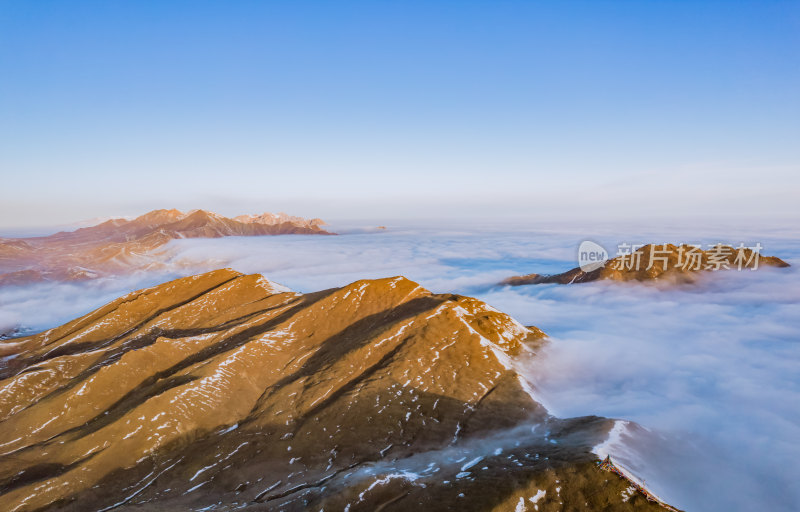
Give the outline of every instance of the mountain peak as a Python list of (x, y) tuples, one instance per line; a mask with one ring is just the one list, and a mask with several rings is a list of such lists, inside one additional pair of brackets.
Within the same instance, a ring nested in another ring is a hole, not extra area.
[(531, 274), (507, 278), (499, 284), (515, 286), (531, 284), (571, 284), (601, 280), (650, 282), (659, 281), (673, 283), (693, 283), (699, 275), (712, 271), (737, 269), (750, 271), (765, 267), (785, 268), (791, 265), (777, 257), (761, 255), (751, 248), (718, 244), (703, 250), (696, 246), (667, 244), (647, 244), (627, 254), (618, 256), (605, 262), (597, 269), (585, 271), (578, 267), (562, 273), (553, 275)]
[(404, 276), (356, 281), (343, 287), (306, 294), (289, 292), (259, 275), (221, 269), (133, 292), (60, 327), (4, 344), (0, 380), (0, 509), (34, 510), (73, 503), (91, 503), (95, 507), (159, 507), (184, 510), (210, 507), (301, 510), (456, 509), (467, 492), (482, 510), (509, 509), (541, 488), (599, 509), (624, 509), (626, 481), (610, 478), (595, 468), (592, 447), (603, 441), (615, 422), (595, 417), (558, 420), (532, 398), (529, 384), (514, 370), (513, 357), (542, 336), (477, 299), (449, 294), (434, 294)]
[(130, 220), (121, 218), (108, 220), (94, 226), (81, 228), (71, 232), (61, 232), (50, 236), (21, 239), (0, 239), (0, 286), (50, 280), (65, 281), (87, 279), (128, 272), (159, 263), (150, 255), (159, 247), (174, 239), (191, 238), (216, 238), (230, 236), (256, 236), (294, 234), (332, 234), (319, 227), (325, 223), (316, 219), (309, 220), (284, 214), (262, 214), (255, 216), (244, 216), (246, 221), (233, 219), (202, 209), (192, 210), (186, 213), (176, 209), (161, 209), (152, 211)]
[(266, 212), (261, 214), (241, 215), (233, 218), (234, 220), (248, 224), (255, 224), (274, 225), (284, 223), (288, 223), (297, 224), (309, 227), (315, 227), (327, 224), (322, 219), (316, 218), (308, 220), (301, 217), (291, 216), (283, 212), (276, 214)]

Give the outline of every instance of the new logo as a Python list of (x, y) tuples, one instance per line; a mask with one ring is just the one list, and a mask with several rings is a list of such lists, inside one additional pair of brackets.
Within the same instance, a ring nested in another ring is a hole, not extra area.
[(589, 240), (581, 242), (578, 251), (578, 259), (579, 267), (585, 272), (590, 272), (603, 266), (608, 259), (608, 252), (600, 245)]

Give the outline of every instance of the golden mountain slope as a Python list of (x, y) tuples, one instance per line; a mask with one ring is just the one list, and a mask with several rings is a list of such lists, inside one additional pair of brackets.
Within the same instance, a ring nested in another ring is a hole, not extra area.
[(543, 341), (541, 330), (526, 327), (474, 298), (434, 294), (402, 277), (359, 281), (344, 287), (308, 294), (291, 293), (259, 276), (220, 270), (134, 292), (76, 320), (34, 336), (0, 343), (0, 510), (103, 510), (138, 507), (143, 510), (410, 510), (535, 510), (563, 510), (628, 510), (658, 508), (639, 494), (625, 498), (626, 481), (598, 469), (591, 448), (604, 440), (613, 421), (595, 417), (561, 420), (551, 417), (530, 395), (524, 382), (510, 364), (517, 354)]

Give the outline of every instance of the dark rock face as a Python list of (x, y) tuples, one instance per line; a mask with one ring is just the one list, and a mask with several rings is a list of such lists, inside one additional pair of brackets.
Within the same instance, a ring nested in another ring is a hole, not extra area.
[(48, 236), (23, 239), (0, 239), (0, 285), (20, 285), (44, 281), (78, 281), (91, 279), (105, 275), (156, 268), (162, 263), (150, 255), (154, 251), (171, 240), (183, 238), (216, 238), (228, 236), (258, 236), (288, 234), (332, 234), (323, 229), (324, 222), (319, 219), (308, 220), (283, 214), (277, 215), (242, 216), (232, 219), (202, 210), (185, 213), (175, 210), (155, 210), (132, 220), (113, 219), (94, 226)]
[(688, 245), (676, 246), (671, 244), (659, 245), (649, 244), (628, 255), (616, 257), (608, 261), (600, 268), (587, 272), (578, 267), (563, 273), (552, 275), (531, 274), (507, 278), (498, 284), (516, 286), (531, 284), (573, 284), (598, 280), (635, 281), (641, 282), (662, 280), (677, 283), (693, 283), (697, 275), (719, 270), (743, 269), (749, 271), (764, 267), (790, 267), (788, 263), (774, 256), (758, 256), (749, 248), (740, 249), (722, 245), (706, 251), (700, 250)]
[(613, 421), (595, 417), (556, 419), (532, 398), (527, 384), (513, 369), (512, 359), (543, 342), (541, 330), (525, 327), (476, 299), (453, 295), (435, 295), (403, 277), (360, 281), (341, 288), (306, 294), (291, 293), (260, 276), (220, 270), (134, 292), (76, 320), (37, 335), (0, 342), (0, 510), (107, 510), (114, 507), (147, 510), (454, 510), (626, 510), (659, 508), (642, 495), (626, 496), (627, 481), (597, 468), (591, 448), (604, 440)]

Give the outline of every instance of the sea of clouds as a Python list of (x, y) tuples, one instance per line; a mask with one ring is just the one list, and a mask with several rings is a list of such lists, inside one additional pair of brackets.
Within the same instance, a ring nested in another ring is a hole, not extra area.
[[(171, 278), (214, 268), (231, 267), (246, 273), (258, 272), (297, 291), (306, 292), (340, 286), (359, 279), (403, 275), (436, 292), (454, 292), (476, 296), (528, 325), (537, 325), (551, 336), (550, 344), (523, 368), (544, 404), (559, 417), (593, 414), (631, 420), (645, 427), (619, 457), (659, 495), (676, 506), (691, 510), (794, 510), (800, 494), (800, 371), (800, 243), (794, 233), (747, 230), (628, 232), (621, 236), (619, 228), (589, 232), (585, 229), (542, 230), (464, 225), (446, 228), (392, 227), (385, 232), (352, 229), (339, 236), (290, 236), (171, 241), (163, 253), (166, 271), (78, 284), (44, 284), (0, 289), (0, 331), (19, 325), (35, 331), (63, 323), (129, 291)], [(601, 243), (614, 255), (618, 243), (679, 242), (763, 244), (765, 254), (776, 255), (792, 263), (793, 268), (714, 273), (692, 286), (675, 287), (601, 282), (576, 285), (496, 286), (501, 279), (517, 274), (561, 272), (575, 266), (577, 245), (587, 238)]]

